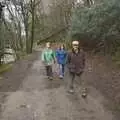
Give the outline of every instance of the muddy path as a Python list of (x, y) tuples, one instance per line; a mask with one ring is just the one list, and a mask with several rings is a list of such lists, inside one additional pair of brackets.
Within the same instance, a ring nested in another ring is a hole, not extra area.
[[(71, 95), (66, 92), (66, 84), (65, 84), (69, 79), (67, 75), (66, 76), (64, 80), (59, 80), (59, 79), (55, 77), (56, 78), (52, 81), (48, 81), (50, 80), (46, 79), (44, 68), (40, 60), (39, 52), (35, 53), (33, 58), (28, 60), (27, 59), (26, 64), (24, 60), (19, 67), (20, 70), (21, 68), (21, 72), (19, 70), (19, 74), (20, 76), (20, 72), (23, 76), (19, 78), (21, 78), (22, 79), (17, 78), (17, 73), (12, 82), (12, 79), (11, 87), (2, 89), (1, 94), (2, 97), (5, 98), (1, 105), (1, 112), (0, 119), (3, 120), (56, 120), (107, 120), (117, 120), (115, 114), (110, 110), (104, 106), (107, 101), (108, 103), (108, 101), (94, 85), (87, 84), (93, 82), (93, 81), (89, 79), (97, 79), (97, 75), (96, 78), (91, 71), (93, 69), (88, 69), (89, 66), (90, 68), (90, 62), (87, 62), (86, 68), (85, 72), (82, 77), (82, 80), (85, 80), (86, 84), (88, 88), (89, 92), (87, 99), (83, 99), (81, 96), (80, 91), (81, 85), (76, 84), (75, 87), (75, 91), (76, 91), (74, 95)], [(26, 70), (24, 69), (23, 71), (22, 64), (24, 67), (27, 63), (29, 64), (27, 68), (26, 66)], [(9, 72), (9, 75), (14, 75), (15, 71), (15, 67), (14, 70), (13, 74), (10, 74), (12, 72)], [(19, 79), (19, 82), (15, 82), (16, 80), (18, 81)]]
[(29, 72), (29, 70), (32, 66), (33, 63), (37, 58), (39, 54), (39, 52), (35, 51), (34, 50), (33, 54), (29, 55), (26, 59), (22, 60), (20, 60), (14, 63), (12, 69), (11, 69), (7, 72), (2, 74), (1, 77), (2, 75), (2, 79), (0, 79), (0, 113), (1, 115), (2, 104), (3, 104), (5, 100), (8, 95), (9, 92), (16, 92), (20, 87), (21, 86), (24, 79)]

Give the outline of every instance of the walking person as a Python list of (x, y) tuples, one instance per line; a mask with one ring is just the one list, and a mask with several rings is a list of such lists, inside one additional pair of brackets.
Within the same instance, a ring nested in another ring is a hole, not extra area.
[(67, 50), (66, 52), (64, 44), (59, 45), (61, 46), (56, 50), (56, 56), (57, 62), (59, 66), (59, 78), (62, 79), (63, 79), (65, 72), (65, 68), (67, 57)]
[(85, 55), (83, 50), (81, 48), (80, 50), (79, 41), (73, 41), (72, 44), (72, 50), (69, 52), (67, 61), (68, 65), (68, 67), (70, 75), (69, 84), (69, 88), (68, 92), (73, 93), (74, 93), (74, 84), (75, 78), (76, 76), (81, 77), (82, 73), (84, 72), (85, 64)]
[(52, 66), (55, 62), (55, 53), (51, 48), (51, 43), (49, 42), (46, 43), (46, 47), (42, 52), (42, 56), (41, 54), (42, 60), (43, 64), (44, 63), (46, 71), (46, 73), (48, 77), (48, 79), (52, 80), (53, 79), (53, 75)]

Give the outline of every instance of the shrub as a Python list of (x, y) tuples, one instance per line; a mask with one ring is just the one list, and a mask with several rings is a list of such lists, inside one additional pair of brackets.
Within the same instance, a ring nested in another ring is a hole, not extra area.
[(99, 46), (101, 50), (105, 50), (105, 52), (114, 53), (117, 51), (117, 47), (119, 47), (120, 45), (120, 33), (119, 35), (120, 29), (120, 17), (119, 13), (120, 9), (120, 1), (118, 0), (103, 0), (105, 1), (100, 4), (97, 4), (90, 7), (91, 8), (85, 7), (80, 7), (74, 10), (72, 18), (71, 35), (72, 39), (76, 39), (81, 40), (81, 42), (89, 47), (93, 48), (98, 47), (98, 46), (101, 42), (103, 47)]

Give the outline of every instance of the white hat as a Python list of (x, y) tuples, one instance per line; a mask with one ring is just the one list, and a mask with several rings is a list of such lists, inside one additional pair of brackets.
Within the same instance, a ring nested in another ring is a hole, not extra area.
[(79, 42), (80, 41), (73, 41), (72, 44), (74, 45), (75, 44), (76, 45), (77, 44), (78, 46)]

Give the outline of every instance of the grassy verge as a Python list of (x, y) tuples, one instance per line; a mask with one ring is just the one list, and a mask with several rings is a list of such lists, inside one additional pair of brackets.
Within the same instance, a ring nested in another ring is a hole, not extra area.
[(116, 52), (114, 56), (112, 56), (113, 63), (114, 61), (119, 67), (120, 65), (120, 50)]
[(0, 74), (1, 74), (8, 71), (8, 70), (12, 68), (12, 64), (4, 64), (0, 66)]

